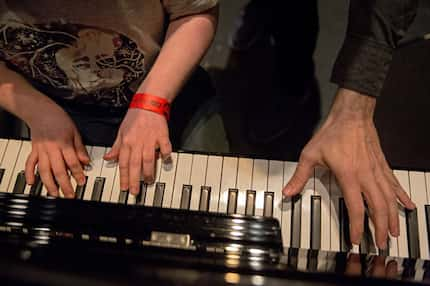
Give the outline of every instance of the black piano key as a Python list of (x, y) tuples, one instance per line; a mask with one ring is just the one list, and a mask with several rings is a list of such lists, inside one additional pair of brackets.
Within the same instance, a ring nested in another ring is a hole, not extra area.
[(237, 201), (238, 193), (238, 189), (229, 189), (228, 194), (227, 210), (227, 214), (232, 214), (236, 213), (237, 207)]
[(299, 253), (299, 249), (297, 248), (289, 248), (288, 251), (288, 266), (295, 270), (297, 269)]
[(315, 249), (310, 249), (307, 254), (307, 271), (314, 273), (318, 271), (318, 258), (319, 251)]
[(77, 185), (75, 189), (75, 199), (83, 200), (81, 199), (83, 199), (86, 188), (87, 183), (88, 179), (88, 176), (85, 176), (85, 181), (84, 185), (81, 186)]
[(365, 254), (370, 253), (370, 249), (372, 241), (373, 241), (372, 236), (370, 232), (369, 223), (369, 218), (367, 214), (365, 214), (364, 220), (363, 233), (362, 238), (360, 244), (360, 253)]
[(403, 268), (403, 272), (402, 272), (401, 276), (403, 280), (411, 280), (413, 279), (415, 275), (416, 269), (415, 270), (416, 259), (404, 259), (402, 264)]
[(246, 196), (245, 215), (252, 216), (255, 214), (255, 205), (256, 191), (252, 190), (247, 190)]
[(209, 209), (210, 199), (211, 191), (211, 187), (207, 186), (202, 186), (201, 189), (201, 191), (199, 203), (199, 210), (202, 211), (208, 211)]
[(0, 184), (1, 184), (5, 171), (5, 169), (1, 168), (0, 169)]
[(339, 198), (339, 216), (340, 244), (340, 250), (344, 252), (348, 252), (351, 249), (352, 245), (350, 240), (349, 225), (349, 218), (347, 209), (343, 198)]
[(301, 211), (302, 205), (301, 207), (302, 202), (301, 195), (297, 195), (292, 198), (292, 203), (291, 230), (291, 247), (296, 248), (300, 248), (301, 234)]
[(413, 210), (405, 210), (406, 215), (406, 219), (407, 233), (408, 243), (409, 257), (414, 258), (419, 258), (420, 256), (419, 240), (418, 225), (417, 210), (415, 209)]
[(119, 195), (118, 202), (118, 203), (123, 204), (127, 204), (127, 203), (129, 192), (128, 190), (121, 190)]
[(43, 189), (43, 184), (39, 173), (36, 173), (35, 178), (34, 184), (31, 186), (30, 191), (30, 195), (33, 196), (39, 196), (41, 195), (42, 187)]
[(153, 205), (155, 207), (162, 207), (163, 198), (164, 194), (165, 187), (165, 183), (156, 183), (155, 190)]
[(96, 177), (94, 184), (92, 193), (91, 198), (92, 201), (101, 201), (103, 189), (104, 189), (105, 179), (104, 177)]
[(185, 185), (184, 183), (182, 190), (180, 205), (180, 209), (189, 210), (190, 206), (191, 195), (192, 191), (192, 186), (190, 185)]
[(426, 222), (427, 230), (428, 240), (429, 246), (429, 250), (430, 248), (430, 205), (425, 205)]
[(423, 267), (424, 271), (423, 281), (428, 282), (430, 281), (430, 261), (428, 260), (427, 259), (424, 263)]
[(147, 184), (142, 180), (141, 182), (140, 180), (139, 193), (136, 197), (136, 204), (140, 205), (144, 205), (146, 197)]
[(268, 217), (272, 217), (273, 215), (274, 194), (274, 193), (275, 192), (265, 192), (264, 195), (264, 205), (263, 216)]
[(19, 194), (23, 194), (26, 186), (25, 172), (24, 171), (20, 171), (17, 175), (17, 176), (13, 190), (13, 193)]
[(310, 241), (311, 249), (315, 250), (319, 250), (321, 247), (321, 197), (319, 196), (311, 196), (311, 236)]

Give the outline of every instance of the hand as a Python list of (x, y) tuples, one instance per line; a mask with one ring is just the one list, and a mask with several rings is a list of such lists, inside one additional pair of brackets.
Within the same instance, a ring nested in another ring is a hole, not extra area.
[(350, 229), (351, 243), (359, 245), (363, 231), (365, 210), (363, 196), (367, 204), (371, 218), (375, 226), (376, 232), (376, 243), (379, 248), (385, 249), (387, 241), (388, 231), (395, 237), (399, 235), (399, 224), (397, 198), (407, 209), (413, 209), (415, 206), (394, 176), (385, 159), (373, 121), (373, 113), (376, 99), (347, 90), (341, 89), (338, 94), (328, 117), (326, 121), (321, 128), (313, 137), (303, 150), (299, 160), (298, 166), (293, 176), (283, 191), (284, 195), (291, 196), (298, 194), (302, 189), (309, 178), (313, 173), (313, 168), (317, 165), (325, 166), (331, 169), (336, 177), (344, 196), (350, 220)]
[(159, 148), (163, 159), (167, 159), (170, 155), (172, 149), (169, 137), (168, 127), (165, 118), (161, 115), (150, 111), (138, 109), (129, 109), (120, 127), (116, 140), (113, 145), (111, 151), (104, 156), (105, 160), (119, 160), (120, 180), (120, 186), (121, 190), (128, 190), (134, 195), (139, 194), (139, 185), (142, 172), (145, 183), (152, 183), (154, 180), (154, 174), (156, 153), (156, 149)]
[(43, 111), (42, 116), (38, 116), (36, 120), (28, 122), (31, 130), (32, 150), (27, 160), (25, 173), (27, 183), (32, 185), (35, 181), (35, 177), (34, 173), (36, 165), (43, 183), (46, 187), (48, 192), (51, 196), (58, 196), (59, 192), (56, 182), (57, 182), (66, 198), (74, 198), (74, 191), (71, 184), (68, 169), (78, 185), (85, 185), (85, 179), (82, 166), (88, 164), (90, 159), (84, 146), (82, 143), (81, 138), (73, 122), (61, 108), (53, 103), (49, 102), (45, 102), (43, 106)]

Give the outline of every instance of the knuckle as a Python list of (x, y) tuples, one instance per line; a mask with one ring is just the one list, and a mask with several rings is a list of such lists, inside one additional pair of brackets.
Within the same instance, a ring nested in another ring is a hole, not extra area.
[(154, 162), (154, 158), (153, 156), (147, 157), (149, 156), (145, 156), (144, 158), (143, 156), (143, 163), (146, 164), (152, 164)]
[(124, 171), (127, 170), (128, 170), (128, 165), (126, 161), (120, 161), (118, 165), (120, 170)]

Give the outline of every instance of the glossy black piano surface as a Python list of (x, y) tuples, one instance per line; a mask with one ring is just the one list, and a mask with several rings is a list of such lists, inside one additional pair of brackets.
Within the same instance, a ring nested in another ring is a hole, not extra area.
[(162, 285), (237, 285), (302, 285), (315, 284), (324, 285), (357, 284), (430, 283), (430, 265), (428, 261), (346, 253), (339, 253), (300, 249), (282, 249), (280, 225), (275, 219), (249, 216), (216, 214), (149, 207), (120, 205), (107, 203), (34, 197), (23, 195), (0, 193), (0, 278), (3, 285), (122, 285), (139, 284)]

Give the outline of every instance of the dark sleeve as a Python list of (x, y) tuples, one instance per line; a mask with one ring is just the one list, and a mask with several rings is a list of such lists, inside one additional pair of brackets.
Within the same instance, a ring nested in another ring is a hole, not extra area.
[(341, 87), (350, 89), (371, 96), (378, 96), (380, 93), (391, 62), (393, 52), (399, 41), (404, 35), (407, 29), (415, 17), (418, 4), (418, 0), (350, 0), (348, 27), (345, 39), (337, 58), (332, 71), (331, 81), (337, 84)]

